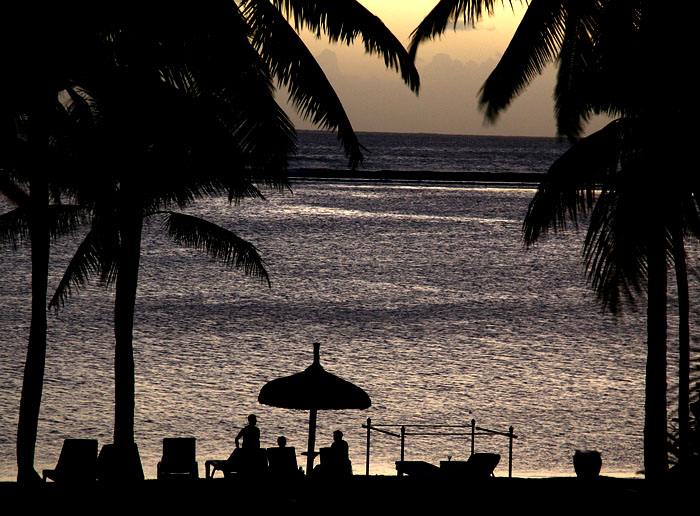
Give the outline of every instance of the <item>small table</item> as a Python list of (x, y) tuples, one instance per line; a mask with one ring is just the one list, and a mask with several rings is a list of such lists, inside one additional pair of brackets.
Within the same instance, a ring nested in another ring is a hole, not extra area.
[[(224, 467), (229, 462), (226, 460), (206, 460), (205, 463), (205, 479), (212, 479), (216, 471), (224, 471)], [(212, 469), (210, 474), (210, 468)]]

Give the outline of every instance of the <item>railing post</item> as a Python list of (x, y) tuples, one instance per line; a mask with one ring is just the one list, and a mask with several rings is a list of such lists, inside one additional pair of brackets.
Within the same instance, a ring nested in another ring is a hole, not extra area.
[[(405, 454), (405, 437), (406, 431), (405, 426), (401, 426), (401, 440), (400, 459), (402, 463), (404, 462)], [(398, 473), (398, 476), (403, 476), (403, 468), (401, 468)]]
[(366, 452), (366, 476), (369, 476), (370, 472), (370, 446), (371, 424), (371, 418), (367, 417), (367, 423)]
[(514, 431), (513, 426), (510, 426), (509, 431), (509, 478), (512, 478), (512, 464), (513, 456), (512, 458), (513, 452), (513, 438), (514, 440), (513, 434), (514, 436), (513, 431)]
[(475, 419), (471, 419), (471, 455), (473, 455), (475, 451)]

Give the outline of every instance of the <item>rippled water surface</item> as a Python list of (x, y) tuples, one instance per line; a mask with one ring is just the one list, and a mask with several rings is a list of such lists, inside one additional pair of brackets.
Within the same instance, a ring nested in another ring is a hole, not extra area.
[[(585, 284), (579, 260), (582, 234), (558, 236), (527, 252), (519, 241), (522, 220), (533, 191), (525, 188), (479, 188), (466, 185), (294, 182), (293, 193), (271, 193), (266, 201), (250, 201), (233, 207), (222, 198), (195, 206), (192, 211), (228, 227), (259, 246), (271, 275), (271, 288), (189, 250), (171, 244), (155, 220), (146, 229), (135, 322), (136, 434), (146, 475), (154, 478), (164, 436), (195, 436), (201, 476), (207, 459), (226, 458), (233, 447), (233, 437), (249, 413), (257, 413), (264, 446), (273, 446), (279, 434), (300, 451), (305, 448), (308, 413), (258, 405), (257, 394), (266, 381), (303, 370), (312, 360), (312, 342), (321, 342), (321, 360), (326, 369), (365, 388), (373, 400), (369, 410), (319, 412), (318, 447), (330, 443), (333, 429), (344, 430), (356, 474), (365, 471), (365, 432), (361, 425), (369, 416), (376, 424), (468, 424), (473, 417), (479, 426), (505, 431), (512, 425), (516, 436), (513, 467), (514, 475), (572, 475), (571, 456), (576, 447), (601, 450), (604, 473), (632, 475), (641, 468), (645, 351), (645, 325), (642, 311), (617, 321), (601, 313)], [(61, 312), (50, 317), (47, 367), (36, 460), (37, 469), (54, 467), (64, 437), (89, 437), (110, 443), (113, 420), (113, 379), (112, 292), (94, 284), (73, 297)], [(29, 321), (29, 265), (27, 249), (0, 251), (2, 351), (0, 357), (0, 479), (15, 478), (15, 429)], [(462, 437), (408, 436), (406, 459), (431, 461), (467, 459), (470, 444)], [(399, 439), (377, 434), (372, 441), (371, 472), (392, 474), (399, 452)], [(495, 474), (507, 475), (508, 439), (480, 436), (475, 451), (494, 451), (504, 456)], [(52, 282), (54, 286), (77, 239), (61, 241), (53, 250)]]
[[(568, 148), (569, 144), (554, 138), (427, 134), (360, 132), (357, 137), (366, 150), (361, 169), (372, 171), (380, 170), (460, 172), (543, 172)], [(341, 170), (347, 166), (346, 160), (339, 151), (339, 142), (334, 134), (322, 131), (298, 131), (299, 151), (290, 164), (290, 168), (327, 168)]]

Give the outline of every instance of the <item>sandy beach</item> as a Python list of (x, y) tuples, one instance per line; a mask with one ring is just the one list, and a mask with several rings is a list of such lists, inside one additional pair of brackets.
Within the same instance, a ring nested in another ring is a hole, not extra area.
[(586, 481), (573, 477), (532, 479), (520, 478), (493, 478), (477, 482), (462, 480), (431, 480), (406, 477), (357, 475), (346, 480), (340, 481), (302, 479), (298, 482), (277, 482), (219, 478), (211, 480), (182, 481), (166, 481), (150, 480), (125, 486), (95, 484), (90, 486), (70, 486), (48, 483), (32, 487), (21, 487), (11, 482), (0, 484), (0, 492), (6, 507), (12, 507), (14, 502), (30, 504), (32, 511), (66, 509), (77, 513), (98, 512), (105, 509), (136, 509), (140, 514), (170, 510), (180, 514), (189, 511), (253, 511), (267, 514), (280, 509), (288, 513), (335, 514), (366, 512), (374, 514), (402, 511), (412, 513), (428, 511), (432, 514), (444, 511), (470, 512), (476, 510), (497, 514), (520, 511), (528, 508), (549, 513), (633, 514), (661, 503), (667, 508), (678, 502), (683, 492), (689, 500), (692, 492), (682, 485), (669, 483), (663, 488), (654, 488), (644, 479), (602, 477)]

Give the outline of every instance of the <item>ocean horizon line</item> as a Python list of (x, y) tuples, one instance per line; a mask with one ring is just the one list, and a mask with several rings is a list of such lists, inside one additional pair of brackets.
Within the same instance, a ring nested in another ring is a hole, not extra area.
[[(539, 135), (519, 135), (497, 134), (469, 134), (463, 133), (416, 131), (394, 131), (388, 130), (384, 131), (372, 130), (355, 130), (354, 133), (359, 135), (364, 134), (408, 135), (412, 135), (419, 136), (424, 135), (429, 136), (431, 135), (443, 137), (492, 138), (514, 138), (541, 139), (566, 140), (556, 135), (551, 136)], [(335, 132), (321, 129), (296, 129), (296, 133), (321, 133), (336, 136)]]

